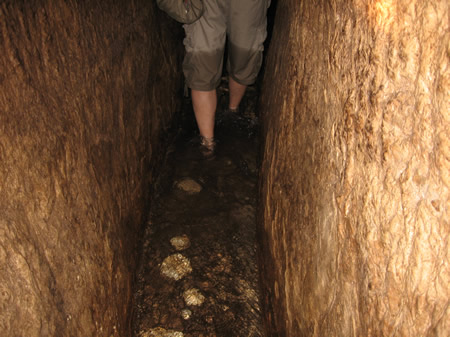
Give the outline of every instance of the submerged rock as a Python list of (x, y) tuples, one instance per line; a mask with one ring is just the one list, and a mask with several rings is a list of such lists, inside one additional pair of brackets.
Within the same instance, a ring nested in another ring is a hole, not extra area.
[(162, 275), (172, 279), (179, 280), (191, 272), (192, 272), (192, 268), (189, 259), (180, 254), (173, 254), (166, 258), (161, 265), (160, 271)]
[(172, 245), (173, 246), (174, 246), (177, 251), (180, 251), (186, 249), (190, 246), (190, 241), (186, 234), (181, 236), (173, 237), (170, 241)]
[(147, 331), (144, 331), (140, 333), (140, 337), (184, 337), (184, 335), (182, 332), (171, 330), (167, 330), (161, 327), (156, 327), (158, 328), (153, 328)]
[(190, 318), (192, 314), (192, 311), (188, 309), (183, 309), (181, 312), (181, 317), (185, 320), (191, 319)]
[(183, 294), (183, 295), (185, 302), (188, 306), (193, 306), (191, 305), (197, 306), (202, 305), (205, 299), (205, 297), (201, 294), (199, 290), (195, 288), (193, 288), (186, 290)]
[(194, 194), (198, 193), (202, 190), (202, 186), (191, 178), (187, 178), (177, 182), (176, 187), (190, 194)]

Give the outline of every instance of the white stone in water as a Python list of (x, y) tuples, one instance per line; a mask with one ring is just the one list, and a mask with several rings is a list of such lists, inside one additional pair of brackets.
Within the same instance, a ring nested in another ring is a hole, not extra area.
[(187, 178), (178, 182), (176, 185), (178, 188), (190, 194), (194, 194), (198, 193), (202, 190), (202, 186), (198, 183), (192, 179), (188, 178)]
[(177, 251), (180, 251), (186, 249), (190, 246), (190, 241), (186, 234), (182, 236), (173, 237), (170, 241), (172, 245), (173, 246), (174, 246)]
[(165, 276), (172, 279), (179, 280), (191, 272), (192, 272), (192, 268), (189, 259), (180, 254), (173, 254), (165, 259), (162, 263), (160, 269), (161, 273)]
[(146, 331), (143, 331), (140, 333), (140, 337), (184, 337), (184, 335), (182, 332), (171, 330), (167, 330), (161, 327), (156, 327), (158, 328), (153, 328)]
[(191, 310), (187, 309), (184, 309), (181, 311), (181, 315), (184, 320), (190, 319), (190, 318), (192, 314)]
[(186, 304), (189, 306), (195, 305), (196, 306), (202, 305), (205, 299), (205, 297), (201, 294), (199, 290), (195, 288), (191, 288), (191, 289), (186, 290), (183, 294), (184, 299)]

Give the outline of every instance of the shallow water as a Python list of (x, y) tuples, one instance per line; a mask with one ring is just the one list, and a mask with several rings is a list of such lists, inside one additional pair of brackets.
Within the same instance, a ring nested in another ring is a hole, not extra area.
[(255, 220), (257, 172), (258, 126), (255, 112), (256, 90), (250, 88), (243, 103), (244, 109), (238, 116), (224, 116), (222, 112), (227, 99), (226, 89), (222, 86), (219, 92), (219, 109), (217, 119), (216, 136), (218, 140), (218, 154), (214, 160), (204, 160), (191, 140), (193, 138), (191, 112), (187, 114), (187, 120), (168, 153), (162, 176), (158, 182), (160, 193), (152, 205), (148, 223), (143, 240), (144, 246), (138, 276), (138, 284), (135, 299), (133, 326), (135, 336), (263, 336), (260, 312), (258, 274), (256, 259)]

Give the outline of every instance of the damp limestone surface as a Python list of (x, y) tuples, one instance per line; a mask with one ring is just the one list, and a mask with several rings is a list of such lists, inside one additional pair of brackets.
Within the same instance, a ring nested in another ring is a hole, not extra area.
[(450, 293), (449, 204), (450, 170), (449, 141), (450, 119), (449, 25), (450, 2), (446, 0), (329, 0), (309, 1), (287, 0), (278, 2), (274, 31), (267, 59), (261, 99), (261, 114), (263, 118), (263, 154), (261, 175), (259, 232), (262, 240), (260, 265), (267, 333), (271, 336), (435, 336), (446, 337), (450, 335)]
[(177, 35), (182, 29), (159, 14), (153, 1), (93, 1), (32, 0), (28, 1), (2, 1), (0, 7), (0, 312), (0, 336), (130, 336), (130, 304), (137, 258), (137, 245), (140, 229), (147, 216), (148, 192), (164, 152), (164, 138), (181, 105), (180, 91), (182, 86), (181, 61), (182, 44)]

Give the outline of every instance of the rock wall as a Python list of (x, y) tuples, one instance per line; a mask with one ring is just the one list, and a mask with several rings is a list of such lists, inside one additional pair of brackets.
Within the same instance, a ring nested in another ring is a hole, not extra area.
[(274, 32), (267, 61), (262, 98), (262, 109), (265, 136), (260, 191), (262, 205), (260, 215), (262, 280), (267, 327), (270, 336), (447, 336), (450, 332), (449, 200), (450, 168), (449, 130), (450, 126), (449, 18), (450, 4), (447, 0), (326, 0), (310, 1), (286, 0), (278, 3)]
[(172, 124), (173, 113), (179, 109), (181, 74), (179, 67), (182, 44), (179, 38), (180, 28), (158, 12), (153, 1), (136, 0), (124, 1), (68, 1), (33, 0), (29, 1), (5, 1), (0, 4), (0, 307), (0, 336), (130, 336), (130, 301), (137, 256), (136, 243), (146, 213), (149, 185), (161, 155), (163, 132)]

